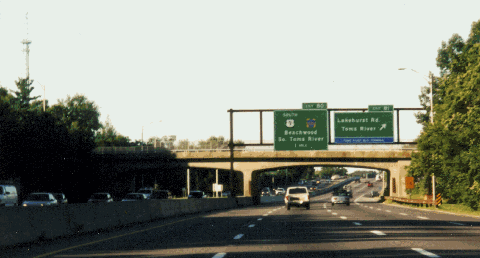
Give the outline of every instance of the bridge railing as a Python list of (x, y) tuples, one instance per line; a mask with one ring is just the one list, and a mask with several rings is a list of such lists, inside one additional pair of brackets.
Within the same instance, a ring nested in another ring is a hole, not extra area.
[[(368, 146), (364, 145), (352, 146), (340, 146), (338, 145), (329, 147), (330, 151), (377, 151), (400, 150), (415, 150), (417, 149), (416, 145), (402, 145), (380, 146)], [(99, 147), (94, 150), (95, 153), (105, 154), (108, 153), (159, 153), (165, 151), (165, 149), (160, 147), (146, 146), (143, 147), (139, 146), (135, 146), (133, 147)], [(233, 150), (236, 152), (272, 152), (274, 151), (273, 147), (237, 147)], [(229, 152), (229, 149), (174, 149), (169, 151), (176, 153), (185, 152)]]

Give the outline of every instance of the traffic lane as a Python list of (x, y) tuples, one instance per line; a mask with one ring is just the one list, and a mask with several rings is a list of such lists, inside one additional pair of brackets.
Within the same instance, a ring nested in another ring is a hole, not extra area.
[[(265, 219), (262, 223), (251, 230), (239, 242), (241, 246), (236, 245), (228, 249), (227, 257), (293, 257), (310, 257), (315, 256), (336, 257), (359, 257), (386, 256), (390, 257), (394, 256), (425, 257), (411, 248), (418, 248), (409, 241), (399, 241), (392, 237), (387, 237), (377, 234), (369, 227), (359, 227), (349, 221), (344, 220), (323, 208), (323, 204), (312, 204), (312, 209), (308, 210), (294, 207), (290, 210), (282, 209), (276, 214)], [(479, 252), (472, 252), (475, 256)]]
[(155, 255), (178, 255), (182, 254), (208, 255), (212, 252), (219, 251), (231, 241), (236, 230), (250, 225), (250, 221), (261, 219), (271, 214), (270, 211), (277, 209), (276, 205), (275, 206), (254, 207), (186, 216), (132, 226), (124, 229), (120, 229), (107, 232), (99, 232), (67, 238), (28, 244), (7, 250), (0, 257), (86, 257), (94, 255), (98, 257), (116, 256)]
[[(363, 205), (365, 209), (357, 213), (352, 213), (352, 211), (357, 211), (357, 209), (342, 208), (338, 210), (331, 210), (341, 216), (347, 218), (360, 227), (370, 227), (388, 236), (394, 236), (398, 240), (415, 242), (417, 247), (448, 251), (457, 250), (473, 250), (478, 251), (480, 244), (478, 240), (480, 235), (479, 227), (479, 223), (475, 223), (475, 225), (471, 227), (452, 225), (448, 220), (444, 220), (440, 217), (435, 220), (430, 220), (423, 217), (411, 216), (411, 214), (400, 212), (393, 212), (389, 210), (381, 210), (382, 205), (375, 204), (370, 205)], [(355, 206), (362, 208), (360, 204)]]

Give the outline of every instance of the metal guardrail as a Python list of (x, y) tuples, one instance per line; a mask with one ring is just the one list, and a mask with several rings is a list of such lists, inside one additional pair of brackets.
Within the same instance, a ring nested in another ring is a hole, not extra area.
[(395, 197), (386, 196), (384, 197), (386, 200), (390, 200), (395, 202), (412, 204), (425, 205), (433, 205), (437, 206), (442, 203), (442, 201), (441, 194), (437, 194), (437, 197), (434, 201), (433, 198), (430, 198), (426, 200), (418, 199), (414, 199)]

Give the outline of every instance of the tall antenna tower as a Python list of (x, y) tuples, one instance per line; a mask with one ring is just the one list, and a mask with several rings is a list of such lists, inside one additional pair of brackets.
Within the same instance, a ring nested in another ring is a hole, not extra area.
[(21, 41), (21, 43), (25, 45), (25, 49), (21, 50), (24, 52), (26, 52), (26, 78), (29, 78), (29, 51), (30, 53), (29, 44), (33, 43), (32, 42), (32, 41), (28, 39), (28, 11), (26, 14), (27, 33), (27, 38)]

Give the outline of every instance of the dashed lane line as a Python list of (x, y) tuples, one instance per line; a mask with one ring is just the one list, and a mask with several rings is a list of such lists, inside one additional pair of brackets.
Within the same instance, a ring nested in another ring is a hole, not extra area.
[(426, 220), (430, 218), (419, 216), (417, 216), (417, 218)]
[(247, 227), (252, 228), (255, 226), (255, 225), (256, 224), (252, 224)]
[(403, 213), (399, 213), (399, 214), (404, 216), (408, 216), (408, 214)]
[(211, 258), (222, 258), (227, 254), (225, 253), (218, 253)]
[(353, 224), (357, 226), (361, 226), (362, 224), (358, 222), (353, 222)]
[(385, 236), (386, 234), (380, 231), (369, 231), (377, 235), (381, 236)]
[(385, 211), (390, 213), (392, 211), (389, 210), (387, 210)]
[(243, 237), (245, 235), (241, 234), (239, 234), (235, 236), (234, 239), (237, 240)]
[(342, 216), (340, 216), (340, 218), (346, 220), (347, 218), (348, 217)]
[(460, 226), (464, 226), (465, 224), (454, 222), (449, 222), (449, 223)]
[(337, 213), (332, 213), (332, 215), (337, 215)]
[(256, 220), (260, 221), (264, 218), (259, 218)]
[(432, 253), (420, 248), (413, 248), (411, 249), (419, 253), (428, 257), (433, 257), (431, 258), (437, 257), (441, 257), (437, 255), (433, 253)]

